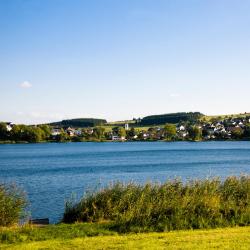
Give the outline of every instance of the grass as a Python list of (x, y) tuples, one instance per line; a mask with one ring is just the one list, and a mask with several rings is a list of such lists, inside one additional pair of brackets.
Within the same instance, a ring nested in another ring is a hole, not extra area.
[(61, 240), (72, 239), (78, 237), (90, 237), (102, 235), (117, 235), (117, 232), (110, 230), (110, 223), (77, 223), (75, 224), (66, 224), (50, 225), (42, 227), (36, 227), (28, 225), (21, 227), (4, 227), (0, 228), (0, 244), (12, 244), (26, 242), (40, 241), (55, 240), (53, 239)]
[[(105, 235), (105, 229), (103, 232), (103, 226), (95, 224), (75, 224), (73, 225), (64, 225), (48, 226), (43, 228), (31, 229), (26, 228), (26, 234), (22, 232), (23, 242), (4, 243), (0, 244), (0, 249), (16, 249), (20, 250), (27, 249), (58, 249), (62, 250), (71, 249), (148, 249), (215, 249), (250, 249), (250, 227), (241, 227), (217, 229), (203, 230), (173, 231), (174, 232), (129, 234), (120, 235), (110, 232), (111, 235)], [(96, 234), (86, 235), (88, 228), (99, 233), (99, 237), (94, 235)], [(27, 240), (28, 230), (33, 230), (34, 238)], [(14, 231), (18, 233), (23, 229), (8, 229), (9, 232)], [(97, 226), (102, 228), (102, 229), (94, 228)], [(45, 238), (40, 238), (42, 234)], [(36, 235), (41, 235), (38, 237), (34, 236)]]
[(64, 215), (63, 221), (67, 223), (80, 222), (89, 222), (112, 221), (114, 229), (119, 232), (137, 232), (166, 231), (188, 229), (197, 229), (236, 226), (245, 226), (250, 225), (250, 176), (243, 176), (239, 177), (229, 177), (222, 182), (219, 178), (191, 181), (184, 183), (180, 180), (167, 181), (165, 184), (158, 184), (148, 183), (144, 185), (133, 183), (124, 184), (118, 183), (109, 186), (95, 193), (91, 193), (86, 196), (79, 202), (71, 201), (67, 202)]
[(230, 118), (228, 117), (233, 118), (245, 118), (246, 116), (250, 116), (250, 113), (241, 113), (239, 114), (232, 114), (222, 115), (218, 115), (206, 116), (202, 117), (202, 121), (203, 120), (207, 122), (209, 122), (214, 119), (221, 119)]

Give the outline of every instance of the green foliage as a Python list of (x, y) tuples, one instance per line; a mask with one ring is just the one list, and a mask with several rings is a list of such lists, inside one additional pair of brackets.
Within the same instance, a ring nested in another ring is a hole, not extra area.
[(68, 134), (62, 129), (61, 128), (60, 134), (56, 135), (55, 140), (58, 142), (64, 142), (69, 140), (70, 138)]
[(202, 131), (199, 127), (195, 126), (190, 126), (188, 129), (189, 138), (194, 141), (196, 141), (201, 140), (202, 136)]
[(50, 125), (54, 126), (75, 127), (90, 127), (99, 126), (107, 123), (108, 122), (104, 119), (86, 118), (77, 118), (79, 119), (74, 119), (64, 120), (60, 122), (51, 123)]
[(244, 130), (243, 129), (239, 127), (235, 127), (232, 131), (232, 138), (237, 139), (241, 139), (244, 133)]
[(8, 132), (6, 126), (6, 124), (1, 122), (0, 125), (0, 140), (6, 140), (8, 137)]
[(104, 137), (105, 128), (100, 126), (96, 127), (93, 129), (93, 136), (98, 139), (100, 139)]
[(204, 115), (199, 112), (190, 112), (188, 113), (182, 112), (178, 113), (175, 113), (159, 115), (154, 115), (145, 117), (141, 120), (140, 125), (156, 125), (168, 123), (178, 123), (182, 121), (196, 121), (203, 117)]
[(126, 136), (126, 132), (125, 128), (124, 128), (120, 126), (116, 126), (118, 127), (114, 127), (112, 130), (114, 134), (116, 134), (121, 137), (125, 137)]
[(101, 235), (113, 235), (117, 234), (117, 233), (109, 229), (109, 225), (105, 224), (92, 224), (83, 223), (79, 224), (66, 225), (68, 224), (50, 225), (40, 228), (29, 226), (29, 225), (22, 227), (14, 229), (16, 230), (10, 229), (0, 229), (0, 243), (17, 243), (22, 242), (41, 241), (55, 239), (55, 238), (64, 240), (67, 239), (72, 239), (78, 237), (91, 237)]
[(245, 128), (244, 135), (244, 137), (249, 138), (250, 138), (250, 124), (247, 124)]
[(46, 134), (44, 130), (42, 128), (34, 126), (18, 125), (14, 125), (11, 131), (10, 132), (10, 138), (14, 141), (20, 141), (35, 142), (33, 143), (39, 142), (42, 140), (46, 139)]
[(209, 180), (191, 181), (184, 183), (179, 180), (169, 181), (163, 184), (152, 184), (140, 185), (132, 183), (126, 184), (117, 183), (95, 193), (88, 195), (78, 203), (67, 202), (66, 205), (63, 221), (67, 223), (77, 222), (96, 222), (106, 220), (114, 222), (114, 228), (119, 231), (125, 232), (134, 231), (148, 231), (146, 230), (158, 231), (186, 229), (210, 228), (240, 225), (250, 225), (250, 176), (243, 176), (239, 178), (235, 177), (229, 177), (223, 182), (217, 178)]
[(50, 138), (51, 134), (51, 127), (48, 125), (41, 125), (37, 126), (43, 131), (41, 131), (42, 135), (42, 140), (48, 140)]
[(21, 190), (14, 185), (2, 184), (0, 184), (0, 226), (9, 226), (15, 224), (13, 223), (18, 223), (19, 220), (22, 216), (25, 208), (27, 204), (25, 195), (22, 190)]
[(165, 138), (168, 140), (171, 140), (175, 138), (176, 134), (176, 126), (173, 124), (166, 124), (164, 127)]
[(133, 139), (134, 136), (137, 135), (137, 132), (134, 127), (131, 127), (129, 131), (127, 131), (127, 136), (129, 139)]
[(126, 136), (126, 132), (125, 128), (121, 127), (119, 127), (118, 130), (118, 135), (121, 137), (125, 137)]

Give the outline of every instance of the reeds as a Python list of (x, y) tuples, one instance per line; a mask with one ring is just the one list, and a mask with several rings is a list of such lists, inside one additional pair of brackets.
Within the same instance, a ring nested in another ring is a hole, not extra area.
[(242, 226), (250, 224), (250, 176), (246, 176), (236, 177), (232, 176), (223, 181), (218, 178), (189, 181), (185, 183), (178, 179), (161, 184), (149, 183), (142, 185), (134, 183), (123, 184), (121, 183), (116, 183), (96, 192), (86, 195), (79, 203), (69, 202), (66, 203), (65, 212), (63, 218), (63, 222), (69, 223), (76, 222), (89, 222), (112, 221), (114, 228), (121, 232), (138, 231), (166, 231), (184, 229), (213, 228), (218, 227), (233, 226), (237, 225)]
[(27, 204), (27, 202), (25, 194), (20, 188), (16, 187), (16, 185), (12, 184), (4, 184), (0, 183), (0, 226), (9, 226), (19, 222), (19, 221), (24, 215), (24, 210)]

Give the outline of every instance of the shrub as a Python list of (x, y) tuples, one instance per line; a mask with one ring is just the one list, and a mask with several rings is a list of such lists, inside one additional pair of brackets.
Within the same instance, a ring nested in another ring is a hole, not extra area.
[(24, 210), (27, 204), (26, 199), (26, 197), (23, 191), (18, 188), (14, 185), (10, 184), (0, 184), (0, 226), (8, 226), (13, 224), (18, 223), (19, 219), (21, 219), (24, 214)]
[(66, 203), (66, 206), (63, 221), (67, 223), (71, 223), (76, 221), (83, 222), (97, 222), (105, 220), (112, 221), (116, 229), (121, 232), (136, 231), (164, 231), (185, 229), (211, 228), (238, 225), (250, 225), (250, 176), (243, 176), (241, 177), (228, 177), (225, 181), (221, 181), (219, 178), (191, 181), (184, 183), (178, 179), (161, 184), (156, 184), (148, 183), (144, 185), (133, 183), (126, 184), (118, 183), (109, 186), (97, 192), (88, 195), (77, 203), (71, 202)]

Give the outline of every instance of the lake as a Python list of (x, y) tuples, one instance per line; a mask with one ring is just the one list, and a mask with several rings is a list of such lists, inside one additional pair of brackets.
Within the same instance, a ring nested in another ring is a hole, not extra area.
[(163, 182), (170, 178), (180, 177), (184, 180), (192, 178), (205, 178), (213, 176), (219, 176), (223, 178), (229, 175), (240, 175), (241, 173), (250, 174), (250, 142), (244, 141), (239, 142), (129, 142), (121, 143), (117, 142), (95, 143), (55, 143), (33, 144), (18, 144), (0, 145), (0, 182), (15, 182), (25, 190), (28, 196), (30, 204), (30, 208), (33, 218), (44, 217), (49, 217), (51, 222), (58, 222), (62, 215), (64, 208), (64, 203), (66, 199), (73, 195), (79, 198), (87, 191), (95, 190), (117, 180), (125, 182), (132, 181), (143, 183), (148, 181), (159, 182)]

